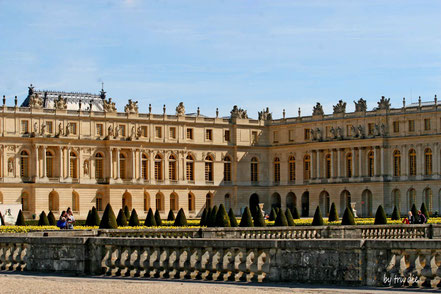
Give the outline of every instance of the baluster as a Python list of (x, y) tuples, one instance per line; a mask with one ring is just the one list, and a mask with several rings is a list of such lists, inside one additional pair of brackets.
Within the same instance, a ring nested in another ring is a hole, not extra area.
[(392, 257), (386, 269), (386, 270), (389, 275), (389, 277), (394, 285), (395, 287), (395, 282), (398, 286), (400, 284), (396, 281), (398, 281), (398, 277), (400, 276), (401, 256), (401, 251), (399, 250), (393, 250), (391, 251)]
[(205, 250), (201, 248), (197, 248), (196, 250), (195, 248), (194, 258), (195, 256), (195, 262), (194, 266), (195, 270), (194, 279), (200, 280), (201, 278), (202, 280), (203, 271), (204, 267), (203, 266), (205, 251)]
[(168, 262), (167, 261), (168, 274), (167, 274), (169, 278), (179, 278), (179, 273), (178, 271), (180, 259), (180, 248), (172, 248), (174, 249), (169, 249)]
[(121, 246), (118, 246), (114, 252), (116, 255), (116, 256), (114, 264), (115, 266), (114, 275), (119, 276), (121, 275), (121, 272), (124, 267), (124, 266), (122, 261), (124, 257), (123, 256), (125, 248)]
[(170, 249), (168, 248), (161, 248), (160, 260), (159, 264), (160, 272), (159, 277), (162, 278), (168, 278), (169, 276), (169, 265)]
[(139, 276), (142, 277), (150, 277), (149, 273), (150, 265), (150, 251), (148, 247), (144, 248), (145, 247), (142, 247), (138, 250), (140, 250), (139, 263), (140, 270), (139, 271)]
[[(434, 259), (435, 257), (433, 252), (427, 251), (425, 255), (424, 262), (424, 264), (422, 263), (424, 266), (421, 271), (422, 281), (423, 281), (422, 285), (423, 287), (432, 288), (432, 283), (435, 277), (436, 268), (435, 270), (436, 265), (434, 263)], [(433, 260), (433, 265), (432, 263)]]
[(150, 256), (150, 264), (151, 266), (150, 277), (153, 277), (158, 278), (160, 275), (160, 268), (161, 250), (163, 249), (159, 248), (155, 248), (151, 249), (153, 250), (152, 254)]
[(267, 276), (270, 272), (270, 259), (269, 252), (265, 250), (260, 250), (259, 253), (259, 267), (258, 278), (258, 282), (264, 282)]
[(14, 244), (14, 250), (12, 256), (13, 263), (12, 264), (12, 270), (17, 271), (21, 270), (20, 269), (20, 264), (22, 248), (22, 244), (18, 243), (20, 244)]
[(204, 274), (202, 275), (203, 279), (208, 280), (212, 280), (213, 278), (213, 270), (214, 260), (213, 260), (216, 253), (216, 252), (213, 248), (210, 247), (206, 248), (205, 261), (205, 262), (202, 263), (202, 267), (204, 270)]
[(236, 271), (235, 276), (235, 281), (242, 281), (246, 279), (245, 273), (246, 273), (247, 268), (246, 264), (247, 260), (246, 249), (242, 248), (240, 248), (236, 251), (235, 262), (235, 267)]
[(189, 261), (191, 256), (190, 253), (190, 249), (188, 248), (181, 248), (179, 252), (178, 263), (177, 267), (175, 267), (177, 270), (177, 274), (175, 277), (175, 278), (182, 279), (186, 278), (187, 270), (190, 264)]
[(131, 259), (132, 249), (131, 247), (124, 247), (122, 252), (121, 257), (120, 268), (121, 276), (130, 276)]
[(254, 249), (249, 251), (249, 273), (247, 279), (248, 281), (257, 282), (258, 282), (259, 262), (259, 257), (258, 250)]
[(130, 276), (135, 277), (139, 277), (140, 275), (140, 264), (141, 254), (142, 252), (140, 247), (132, 247), (132, 253), (130, 257)]
[(233, 279), (234, 281), (234, 274), (232, 274), (234, 271), (235, 258), (234, 249), (227, 249), (224, 253), (223, 259), (222, 274), (222, 278), (225, 282), (226, 281)]
[(7, 248), (8, 248), (6, 253), (6, 270), (11, 270), (13, 262), (13, 256), (14, 244), (12, 243), (8, 244), (7, 243)]
[(0, 243), (0, 270), (5, 270), (5, 263), (6, 265), (5, 255), (6, 251), (5, 244)]
[(21, 245), (22, 248), (20, 256), (20, 271), (25, 271), (27, 268), (27, 251), (28, 253), (27, 245), (23, 243)]

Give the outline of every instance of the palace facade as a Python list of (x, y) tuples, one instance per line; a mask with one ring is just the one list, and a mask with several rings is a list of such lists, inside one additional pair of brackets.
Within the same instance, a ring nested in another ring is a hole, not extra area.
[(299, 109), (299, 117), (274, 119), (268, 109), (258, 113), (258, 119), (249, 119), (246, 111), (235, 106), (228, 117), (205, 117), (198, 112), (191, 114), (186, 113), (183, 103), (179, 104), (174, 115), (168, 115), (164, 104), (163, 114), (153, 114), (150, 106), (146, 113), (140, 113), (137, 102), (129, 100), (123, 113), (117, 111), (115, 105), (102, 89), (99, 95), (46, 91), (37, 91), (31, 84), (26, 100), (19, 107), (16, 97), (14, 106), (7, 106), (5, 96), (0, 111), (0, 203), (9, 204), (21, 203), (26, 217), (30, 218), (44, 210), (58, 212), (71, 206), (79, 219), (86, 217), (89, 209), (95, 206), (102, 211), (108, 202), (116, 211), (125, 205), (136, 209), (140, 217), (144, 217), (149, 208), (158, 209), (165, 216), (170, 209), (176, 211), (183, 207), (188, 217), (198, 217), (205, 206), (224, 204), (239, 214), (243, 207), (263, 203), (266, 211), (276, 205), (283, 209), (296, 206), (303, 216), (311, 216), (319, 204), (324, 215), (333, 201), (340, 212), (350, 203), (354, 203), (359, 216), (372, 216), (381, 203), (389, 214), (395, 205), (404, 213), (415, 203), (419, 207), (423, 201), (433, 213), (441, 211), (441, 162), (440, 153), (441, 117), (437, 100), (406, 105), (404, 99), (402, 107), (392, 108), (388, 99), (382, 97), (374, 109), (368, 111), (365, 99), (355, 101), (355, 112), (346, 113), (346, 103), (340, 100), (334, 107), (333, 114), (324, 114), (322, 107), (318, 102), (311, 116), (302, 116)]

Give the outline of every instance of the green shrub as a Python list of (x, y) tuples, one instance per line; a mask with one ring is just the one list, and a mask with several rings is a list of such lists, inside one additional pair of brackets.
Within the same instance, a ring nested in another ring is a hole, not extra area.
[(118, 226), (127, 226), (128, 223), (124, 212), (123, 209), (120, 209), (116, 220)]
[(181, 208), (178, 212), (176, 219), (174, 223), (174, 226), (187, 226), (187, 220), (183, 209)]
[(127, 220), (129, 220), (131, 215), (130, 216), (130, 211), (127, 205), (125, 205), (124, 208), (124, 212)]
[(287, 220), (288, 226), (295, 226), (295, 223), (291, 213), (290, 209), (287, 208), (285, 212), (285, 215)]
[(262, 212), (259, 207), (259, 209), (255, 212), (255, 215), (253, 217), (253, 222), (255, 227), (265, 227), (266, 225), (265, 220), (263, 216)]
[(430, 216), (429, 213), (429, 212), (424, 202), (423, 202), (420, 209), (422, 213), (426, 218), (428, 220)]
[(277, 217), (277, 214), (274, 208), (272, 208), (269, 216), (269, 221), (275, 221)]
[(312, 226), (323, 226), (324, 222), (323, 220), (321, 211), (319, 206), (317, 206), (314, 216), (312, 224)]
[(57, 222), (53, 213), (52, 212), (51, 210), (47, 216), (49, 223), (49, 225), (54, 226), (56, 226), (56, 222)]
[(414, 203), (411, 208), (412, 215), (416, 218), (418, 215), (418, 211)]
[(160, 213), (157, 209), (155, 212), (155, 221), (157, 226), (162, 226), (162, 220), (161, 218)]
[(300, 219), (300, 215), (296, 206), (294, 206), (293, 210), (292, 208), (292, 213), (293, 219)]
[(91, 211), (90, 213), (89, 222), (86, 221), (86, 225), (89, 226), (99, 226), (100, 224), (100, 218), (97, 209), (93, 206)]
[(207, 217), (207, 208), (204, 208), (204, 209), (201, 216), (200, 223), (200, 227), (205, 226)]
[(211, 211), (209, 218), (208, 217), (207, 227), (214, 227), (215, 225), (217, 213), (218, 209), (216, 205), (215, 205)]
[(129, 224), (128, 225), (132, 227), (139, 226), (139, 219), (137, 213), (135, 209), (133, 209), (129, 220)]
[(175, 216), (172, 210), (170, 209), (169, 213), (168, 214), (167, 220), (169, 221), (173, 221), (175, 220)]
[(215, 227), (231, 227), (229, 217), (227, 213), (223, 204), (220, 204), (216, 217), (215, 222)]
[(350, 208), (348, 207), (347, 206), (344, 212), (342, 220), (341, 225), (355, 225), (354, 215), (351, 212)]
[(230, 226), (233, 227), (238, 227), (237, 219), (236, 218), (232, 208), (231, 207), (228, 213), (229, 218), (230, 222)]
[(329, 213), (328, 222), (332, 222), (340, 220), (339, 219), (338, 214), (334, 201), (331, 205), (330, 211)]
[(87, 226), (91, 226), (92, 221), (91, 219), (92, 217), (91, 210), (89, 210), (88, 213), (85, 224)]
[(277, 215), (281, 212), (281, 208), (277, 206), (276, 208), (275, 206), (275, 211)]
[(397, 208), (397, 206), (394, 206), (394, 208), (391, 216), (391, 220), (400, 220), (401, 218), (400, 213)]
[(256, 205), (252, 205), (249, 207), (250, 211), (252, 217), (255, 217), (253, 216), (257, 213), (256, 212), (260, 210), (260, 208), (258, 204), (254, 204)]
[(250, 210), (248, 207), (246, 207), (242, 215), (242, 217), (239, 226), (242, 227), (254, 227), (253, 222)]
[(109, 202), (106, 206), (106, 207), (103, 214), (102, 219), (99, 226), (100, 229), (115, 229), (118, 227), (114, 212)]
[(379, 205), (378, 209), (377, 209), (375, 217), (375, 221), (374, 224), (377, 225), (387, 224), (387, 220), (385, 212), (382, 206), (383, 205)]
[(1, 213), (0, 211), (0, 223), (1, 221), (0, 226), (5, 226), (5, 222), (2, 214)]
[(150, 207), (144, 223), (144, 226), (146, 226), (150, 227), (158, 225), (156, 223), (156, 222), (154, 214), (151, 208)]
[(49, 226), (49, 221), (47, 217), (45, 212), (43, 210), (39, 216), (38, 226)]
[(24, 226), (25, 224), (24, 216), (21, 209), (20, 211), (19, 209), (19, 211), (16, 221), (15, 225), (18, 226)]
[(278, 213), (274, 223), (274, 226), (288, 226), (288, 223), (286, 217), (284, 213)]

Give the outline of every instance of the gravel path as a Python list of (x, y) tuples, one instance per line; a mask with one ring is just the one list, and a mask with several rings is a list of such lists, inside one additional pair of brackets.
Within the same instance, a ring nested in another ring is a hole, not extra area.
[[(181, 294), (188, 293), (195, 294), (234, 293), (273, 293), (277, 294), (282, 293), (300, 293), (304, 294), (317, 293), (328, 293), (332, 294), (343, 293), (347, 294), (370, 293), (398, 293), (399, 291), (391, 289), (385, 289), (341, 288), (313, 286), (281, 284), (274, 284), (258, 285), (227, 283), (194, 282), (190, 281), (173, 281), (120, 278), (86, 277), (72, 277), (36, 274), (28, 274), (4, 273), (0, 273), (0, 293), (66, 293), (72, 294), (81, 293), (128, 293), (133, 294), (137, 293), (172, 294), (177, 293)], [(419, 289), (418, 292), (410, 291), (403, 291), (406, 293), (422, 293)]]

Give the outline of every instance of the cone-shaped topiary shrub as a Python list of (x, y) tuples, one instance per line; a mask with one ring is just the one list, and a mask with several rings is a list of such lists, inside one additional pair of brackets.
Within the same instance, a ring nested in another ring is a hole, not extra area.
[(324, 222), (322, 216), (321, 211), (319, 206), (317, 206), (314, 216), (312, 224), (312, 226), (323, 226)]
[(354, 215), (353, 215), (348, 207), (347, 206), (344, 212), (342, 220), (341, 225), (355, 225)]
[(15, 225), (18, 226), (25, 226), (25, 222), (23, 212), (22, 214), (22, 210), (19, 210), (19, 211), (16, 221)]
[(54, 226), (56, 225), (56, 220), (54, 214), (52, 212), (51, 210), (47, 216), (49, 223), (49, 225)]
[(218, 210), (217, 206), (215, 205), (211, 211), (209, 218), (208, 216), (207, 227), (213, 227), (215, 226), (216, 218)]
[(274, 226), (288, 226), (288, 223), (286, 217), (284, 213), (280, 213), (276, 215), (278, 216), (277, 217), (274, 223)]
[(269, 216), (269, 221), (275, 221), (276, 217), (277, 219), (277, 214), (274, 208), (272, 208)]
[(300, 215), (296, 206), (294, 206), (293, 210), (292, 208), (292, 213), (293, 219), (300, 219)]
[(277, 215), (281, 212), (281, 208), (279, 207), (275, 207), (275, 211)]
[(127, 226), (128, 223), (124, 212), (122, 209), (120, 209), (116, 220), (117, 221), (117, 225), (120, 226)]
[(292, 216), (290, 209), (287, 208), (285, 212), (285, 215), (287, 220), (288, 226), (295, 226), (295, 223)]
[(242, 215), (241, 221), (240, 222), (239, 227), (254, 227), (253, 222), (250, 210), (248, 207), (246, 207)]
[(168, 214), (167, 220), (169, 221), (173, 221), (175, 220), (175, 216), (172, 210), (170, 209), (169, 213)]
[(206, 225), (207, 213), (207, 208), (204, 208), (204, 209), (201, 216), (200, 223), (200, 227), (204, 226)]
[(183, 209), (181, 208), (178, 212), (176, 219), (174, 223), (174, 226), (187, 226), (187, 220)]
[(340, 220), (339, 219), (338, 214), (334, 201), (331, 205), (330, 211), (329, 213), (328, 222), (332, 222)]
[(160, 213), (157, 209), (155, 212), (155, 217), (156, 225), (158, 226), (162, 226), (162, 220), (160, 214)]
[(94, 222), (93, 226), (99, 226), (100, 224), (100, 217), (98, 213), (98, 211), (94, 206), (92, 207), (91, 216), (93, 220), (93, 224)]
[(400, 220), (401, 216), (400, 217), (400, 212), (398, 210), (396, 206), (395, 205), (391, 216), (391, 220)]
[(230, 222), (230, 226), (233, 227), (238, 227), (237, 219), (236, 218), (232, 208), (231, 207), (228, 213), (229, 218)]
[(153, 226), (157, 226), (154, 214), (151, 208), (150, 207), (144, 223), (144, 226), (152, 227)]
[(231, 227), (229, 217), (227, 213), (223, 204), (220, 204), (216, 217), (215, 223), (215, 227)]
[(43, 210), (39, 216), (38, 226), (49, 226), (49, 221), (47, 217), (45, 212)]
[(426, 218), (428, 221), (429, 217), (429, 212), (424, 202), (423, 202), (420, 209), (422, 213)]
[(99, 227), (101, 229), (116, 229), (118, 226), (114, 212), (110, 204), (111, 203), (108, 203), (104, 211)]
[(260, 208), (258, 204), (254, 204), (256, 205), (250, 205), (249, 209), (250, 209), (251, 216), (254, 217), (254, 216), (259, 209), (260, 211)]
[(415, 220), (418, 214), (418, 211), (414, 203), (411, 208), (412, 215), (415, 217)]
[(139, 221), (137, 213), (135, 209), (133, 209), (131, 213), (130, 220), (129, 218), (129, 223), (128, 225), (133, 227), (138, 226), (139, 226)]
[(264, 217), (261, 210), (260, 209), (256, 211), (254, 216), (253, 217), (253, 222), (255, 227), (265, 227), (266, 225)]
[(1, 213), (0, 211), (0, 223), (1, 221), (0, 226), (5, 226), (5, 222), (2, 214)]
[(91, 218), (91, 214), (92, 216), (91, 211), (90, 209), (89, 211), (86, 219), (85, 226), (91, 226), (92, 221)]
[(387, 224), (387, 220), (385, 212), (382, 206), (383, 205), (379, 205), (378, 209), (377, 209), (375, 217), (375, 221), (374, 224), (377, 225)]
[(130, 211), (127, 205), (125, 205), (123, 209), (124, 209), (124, 212), (127, 220), (129, 220), (131, 215), (130, 216)]

